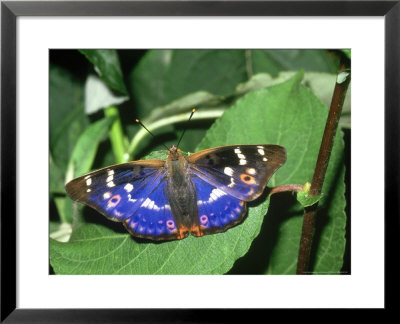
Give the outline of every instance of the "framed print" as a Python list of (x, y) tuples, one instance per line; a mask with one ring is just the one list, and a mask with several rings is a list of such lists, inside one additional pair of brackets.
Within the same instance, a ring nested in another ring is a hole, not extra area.
[[(2, 2), (2, 96), (1, 113), (2, 162), (1, 235), (2, 321), (70, 321), (187, 320), (208, 318), (200, 309), (216, 309), (212, 316), (217, 321), (231, 317), (221, 309), (316, 308), (388, 308), (390, 299), (385, 299), (385, 239), (391, 239), (389, 213), (398, 214), (398, 144), (398, 111), (399, 1), (300, 2), (240, 1), (13, 2)], [(362, 292), (368, 281), (368, 293)]]

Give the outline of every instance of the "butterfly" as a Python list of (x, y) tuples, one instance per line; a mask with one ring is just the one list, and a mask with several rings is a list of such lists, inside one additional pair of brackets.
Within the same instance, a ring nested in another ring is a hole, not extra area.
[(183, 155), (180, 149), (173, 145), (168, 151), (166, 160), (139, 160), (110, 166), (79, 177), (66, 184), (66, 191), (71, 199), (90, 206), (112, 221), (122, 222), (126, 229), (135, 237), (156, 240), (184, 239), (190, 234), (198, 237), (207, 234), (222, 232), (242, 221), (247, 211), (246, 202), (254, 200), (262, 194), (270, 178), (286, 161), (286, 149), (278, 145), (232, 145), (206, 149), (187, 156)]

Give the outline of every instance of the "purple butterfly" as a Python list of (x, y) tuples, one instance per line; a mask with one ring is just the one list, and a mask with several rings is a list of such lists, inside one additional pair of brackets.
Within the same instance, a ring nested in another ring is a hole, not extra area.
[(173, 145), (168, 151), (167, 160), (140, 160), (106, 167), (70, 181), (66, 186), (66, 191), (72, 199), (90, 206), (111, 220), (121, 222), (133, 236), (154, 240), (164, 240), (183, 239), (190, 234), (197, 236), (222, 232), (242, 221), (246, 213), (246, 202), (254, 200), (261, 195), (271, 177), (286, 160), (286, 149), (277, 145), (233, 145), (207, 149), (184, 157), (179, 149)]

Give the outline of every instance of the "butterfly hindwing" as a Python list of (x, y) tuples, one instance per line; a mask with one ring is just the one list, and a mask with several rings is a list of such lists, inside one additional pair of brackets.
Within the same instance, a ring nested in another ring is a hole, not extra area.
[(201, 235), (222, 232), (240, 222), (246, 214), (246, 204), (240, 200), (211, 185), (198, 177), (193, 177), (192, 180), (196, 186), (198, 213), (198, 222), (200, 226), (200, 231)]
[(240, 200), (247, 201), (253, 200), (260, 196), (271, 177), (276, 171), (286, 160), (286, 152), (283, 147), (276, 145), (235, 145), (231, 146), (224, 146), (211, 149), (207, 149), (187, 156), (193, 173), (201, 179)]
[(166, 184), (167, 182), (164, 178), (158, 185), (148, 196), (141, 205), (135, 212), (135, 213), (124, 221), (124, 225), (129, 232), (134, 236), (148, 239), (161, 240), (175, 239), (179, 236), (177, 229), (179, 225), (176, 222), (171, 210), (171, 207), (166, 195)]
[(148, 196), (159, 184), (163, 177), (164, 172), (163, 168), (165, 161), (157, 160), (148, 160), (144, 161), (130, 162), (116, 165), (95, 171), (71, 181), (66, 185), (66, 190), (71, 199), (81, 202), (93, 208), (108, 218), (114, 221), (122, 221), (132, 216), (135, 212), (144, 202)]

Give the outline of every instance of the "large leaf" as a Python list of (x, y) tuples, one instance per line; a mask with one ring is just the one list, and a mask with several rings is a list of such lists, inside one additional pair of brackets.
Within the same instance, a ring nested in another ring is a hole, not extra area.
[(94, 66), (95, 69), (98, 74), (103, 80), (111, 89), (116, 90), (123, 94), (127, 95), (128, 93), (125, 86), (122, 72), (117, 52), (116, 50), (108, 49), (88, 49), (84, 50), (79, 50)]
[(131, 74), (132, 92), (135, 96), (137, 112), (141, 118), (147, 117), (152, 109), (169, 104), (172, 101), (194, 92), (201, 91), (207, 91), (218, 96), (227, 96), (233, 94), (238, 83), (245, 82), (255, 74), (263, 72), (268, 73), (275, 77), (281, 71), (304, 69), (308, 71), (314, 71), (336, 73), (337, 64), (325, 50), (149, 50)]
[(281, 71), (295, 70), (302, 69), (308, 72), (321, 72), (336, 73), (338, 64), (338, 59), (332, 56), (326, 50), (316, 50), (312, 49), (308, 50), (300, 49), (278, 49), (274, 50), (251, 50), (251, 62), (253, 74), (263, 72), (267, 72), (273, 76), (275, 76)]
[(144, 57), (136, 69), (132, 72), (132, 91), (135, 95), (138, 111), (141, 116), (148, 116), (148, 111), (156, 107), (165, 105), (190, 93), (198, 91), (207, 91), (217, 95), (226, 95), (231, 94), (238, 83), (246, 80), (247, 78), (244, 61), (244, 50), (170, 50), (168, 51), (149, 51)]
[[(159, 243), (151, 243), (133, 238), (122, 230), (122, 226), (110, 226), (115, 223), (106, 222), (102, 225), (91, 223), (82, 223), (75, 227), (69, 242), (65, 243), (50, 240), (50, 260), (55, 273), (64, 274), (219, 274), (229, 272), (236, 260), (247, 253), (262, 227), (263, 222), (268, 223), (273, 219), (282, 224), (277, 229), (278, 240), (258, 254), (258, 260), (269, 259), (268, 267), (258, 272), (281, 273), (293, 273), (292, 264), (296, 262), (296, 257), (298, 250), (298, 240), (301, 230), (301, 208), (289, 199), (280, 212), (284, 216), (290, 209), (295, 211), (294, 216), (283, 222), (276, 213), (266, 215), (270, 201), (268, 196), (249, 204), (249, 212), (243, 223), (223, 233), (205, 236), (200, 238), (190, 237), (184, 240)], [(288, 81), (270, 88), (255, 91), (242, 98), (212, 126), (198, 149), (230, 144), (272, 143), (284, 145), (287, 150), (288, 158), (287, 162), (270, 181), (269, 187), (291, 183), (305, 183), (312, 175), (315, 162), (327, 114), (327, 108), (306, 88), (300, 84), (301, 75), (297, 75)], [(340, 226), (345, 221), (343, 189), (343, 176), (334, 177), (331, 170), (329, 174), (330, 179), (336, 178), (335, 185), (329, 187), (327, 196), (336, 198), (326, 200), (323, 206), (328, 210), (327, 227), (317, 241), (321, 247), (317, 250), (316, 269), (329, 268), (329, 271), (338, 272), (340, 254), (343, 257), (344, 245), (344, 226)], [(343, 146), (339, 135), (332, 156), (330, 168), (334, 172), (340, 165), (340, 156)], [(165, 158), (165, 153), (157, 153), (151, 157)], [(337, 202), (333, 209), (329, 200)]]
[[(310, 71), (331, 72), (334, 79), (335, 77), (337, 63), (334, 56), (323, 50), (206, 50), (149, 50), (130, 74), (131, 88), (134, 97), (136, 114), (148, 125), (154, 121), (183, 111), (187, 113), (194, 107), (203, 112), (210, 108), (220, 110), (230, 106), (240, 96), (248, 92), (250, 88), (245, 86), (237, 90), (238, 84), (246, 83), (253, 77), (260, 73), (270, 73), (269, 86), (285, 80), (274, 79), (280, 71), (304, 69)], [(194, 133), (189, 131), (190, 136), (185, 136), (183, 140), (183, 148), (194, 149), (192, 143), (200, 141), (204, 135), (204, 128)], [(134, 141), (135, 152), (130, 151), (136, 158), (138, 153), (143, 152), (142, 148), (154, 149), (162, 146), (149, 146), (149, 141), (143, 141), (139, 135), (140, 141)], [(213, 102), (206, 102), (197, 97), (200, 93), (214, 97)], [(182, 131), (176, 132), (175, 138), (169, 134), (168, 141), (162, 144), (168, 145), (176, 139)], [(170, 133), (172, 126), (161, 131)], [(177, 103), (179, 103), (179, 109), (172, 110)], [(190, 101), (191, 107), (182, 106)], [(136, 149), (136, 143), (140, 143), (140, 148)], [(211, 121), (214, 117), (212, 113), (209, 117)], [(263, 79), (262, 87), (266, 86)], [(316, 84), (320, 84), (317, 80)]]
[[(310, 72), (305, 72), (302, 84), (306, 85), (326, 106), (330, 106), (332, 98), (333, 92), (337, 77), (336, 73)], [(253, 75), (248, 81), (238, 85), (236, 91), (236, 95), (240, 95), (251, 91), (267, 87), (281, 83), (293, 77), (297, 73), (294, 71), (287, 71), (283, 72), (280, 72), (277, 77), (273, 78), (270, 74), (260, 73)], [(343, 105), (342, 112), (339, 124), (342, 128), (351, 128), (351, 89), (349, 86)]]
[(51, 167), (54, 166), (59, 169), (60, 173), (64, 175), (68, 162), (70, 156), (80, 135), (87, 126), (90, 123), (84, 113), (83, 100), (83, 84), (76, 80), (71, 73), (64, 69), (54, 65), (50, 65), (49, 82), (49, 108), (50, 112), (49, 116), (50, 140), (50, 149), (53, 159)]

